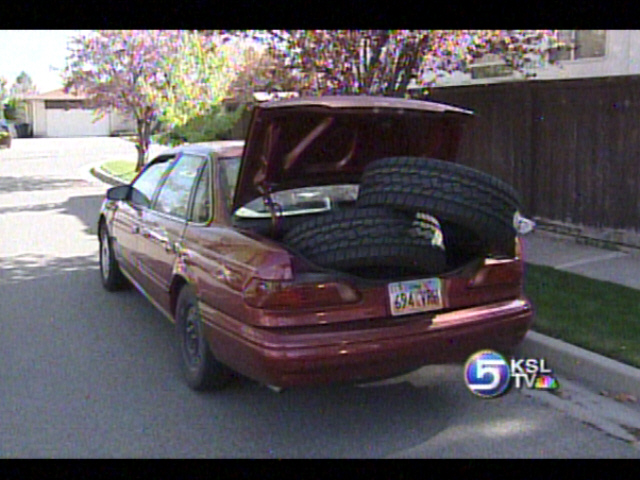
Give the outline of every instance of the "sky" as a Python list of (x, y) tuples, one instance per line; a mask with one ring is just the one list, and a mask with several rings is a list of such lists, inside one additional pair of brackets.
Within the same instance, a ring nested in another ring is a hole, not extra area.
[[(24, 71), (30, 76), (39, 93), (51, 91), (62, 87), (60, 74), (64, 68), (67, 54), (67, 42), (71, 37), (87, 32), (82, 30), (0, 30), (0, 75), (8, 80), (8, 88), (14, 83), (17, 76)], [(53, 71), (51, 67), (58, 68), (60, 71)]]

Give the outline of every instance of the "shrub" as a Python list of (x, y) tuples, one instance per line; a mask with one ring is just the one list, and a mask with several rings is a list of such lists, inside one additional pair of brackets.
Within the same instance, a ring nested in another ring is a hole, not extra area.
[(241, 105), (232, 111), (227, 111), (225, 107), (216, 106), (211, 109), (205, 114), (194, 117), (181, 126), (175, 127), (167, 132), (159, 134), (156, 139), (158, 143), (174, 146), (183, 143), (195, 143), (200, 142), (231, 139), (233, 128), (240, 119), (245, 109), (245, 105)]

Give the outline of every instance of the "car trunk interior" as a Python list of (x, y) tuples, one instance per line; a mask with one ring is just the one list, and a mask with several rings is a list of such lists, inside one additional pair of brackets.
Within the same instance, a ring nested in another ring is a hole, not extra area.
[[(477, 292), (468, 297), (479, 302), (492, 298), (512, 297), (522, 281), (513, 274), (513, 248), (498, 248), (479, 239), (472, 231), (446, 221), (439, 224), (444, 243), (444, 265), (428, 270), (420, 267), (420, 253), (416, 254), (411, 265), (398, 263), (352, 265), (341, 267), (322, 265), (311, 260), (287, 239), (289, 233), (301, 225), (323, 217), (332, 218), (338, 212), (357, 212), (359, 207), (356, 203), (363, 173), (370, 163), (378, 159), (406, 157), (438, 159), (453, 164), (460, 140), (466, 115), (454, 114), (438, 114), (392, 109), (346, 109), (340, 112), (319, 108), (291, 114), (285, 111), (263, 112), (260, 118), (253, 121), (242, 159), (233, 165), (223, 169), (222, 182), (227, 191), (227, 198), (233, 226), (250, 234), (268, 238), (281, 244), (294, 255), (319, 270), (338, 272), (372, 285), (428, 277), (458, 278), (461, 283), (452, 286), (452, 292), (462, 295), (467, 286)], [(484, 270), (491, 279), (482, 284), (468, 285)], [(351, 186), (353, 191), (348, 191), (314, 193), (313, 189), (345, 188)], [(306, 190), (297, 194), (295, 201), (288, 197), (292, 190)], [(494, 259), (499, 262), (487, 267)]]

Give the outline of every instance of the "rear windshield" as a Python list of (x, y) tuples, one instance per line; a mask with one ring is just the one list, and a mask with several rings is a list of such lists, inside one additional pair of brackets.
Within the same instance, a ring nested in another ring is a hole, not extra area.
[[(358, 185), (346, 184), (344, 185), (334, 185), (307, 187), (276, 192), (271, 196), (277, 211), (281, 212), (283, 216), (289, 216), (323, 212), (333, 209), (337, 204), (354, 202), (357, 197)], [(257, 198), (236, 211), (235, 216), (242, 218), (262, 218), (270, 217), (270, 210), (263, 198)]]
[[(342, 184), (338, 185), (316, 186), (299, 188), (277, 192), (270, 196), (277, 210), (282, 212), (284, 216), (300, 215), (331, 210), (338, 204), (353, 202), (357, 199), (358, 189), (358, 184)], [(220, 159), (221, 172), (220, 170), (222, 187), (225, 191), (225, 196), (227, 200), (227, 207), (231, 207), (240, 166), (240, 158)], [(240, 218), (270, 218), (270, 210), (263, 198), (256, 198), (237, 210), (234, 215)]]

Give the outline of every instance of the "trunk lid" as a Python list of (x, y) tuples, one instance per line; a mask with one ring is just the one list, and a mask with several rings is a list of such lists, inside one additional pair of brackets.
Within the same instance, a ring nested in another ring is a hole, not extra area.
[(471, 111), (439, 103), (393, 98), (361, 96), (328, 96), (315, 98), (296, 98), (265, 103), (254, 107), (243, 154), (232, 206), (232, 212), (255, 199), (281, 190), (324, 185), (358, 183), (365, 166), (375, 159), (393, 156), (420, 156), (451, 160), (455, 158), (460, 140), (464, 121), (473, 115)]

